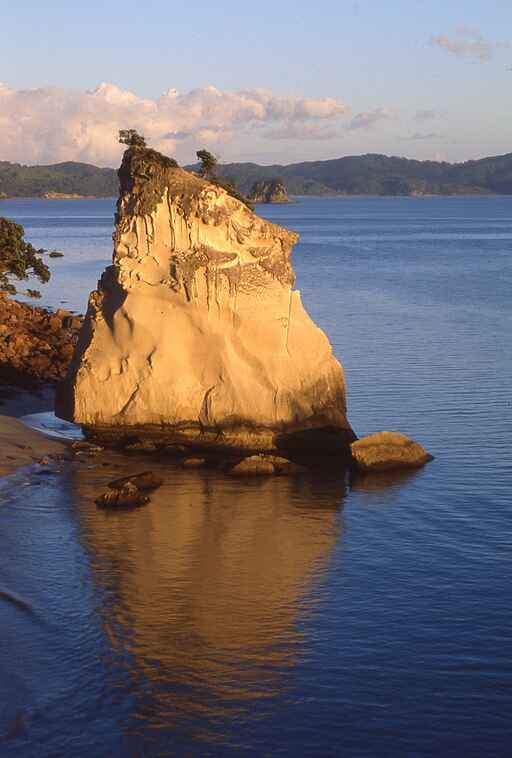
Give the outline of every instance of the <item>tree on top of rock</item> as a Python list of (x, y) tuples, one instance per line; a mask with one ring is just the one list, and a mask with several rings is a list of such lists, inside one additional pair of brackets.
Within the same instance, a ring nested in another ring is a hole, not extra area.
[(226, 177), (218, 174), (218, 160), (214, 155), (205, 149), (201, 149), (195, 153), (200, 163), (198, 172), (199, 176), (224, 189), (233, 197), (243, 203), (252, 210), (250, 202), (239, 192), (231, 181)]
[(50, 279), (50, 271), (43, 261), (38, 257), (43, 251), (37, 250), (29, 243), (24, 240), (24, 227), (6, 218), (0, 217), (0, 289), (15, 294), (16, 288), (10, 281), (10, 277), (20, 280), (34, 276), (44, 284)]
[(201, 177), (210, 179), (216, 176), (218, 164), (217, 158), (211, 153), (204, 149), (202, 149), (196, 152), (197, 157), (200, 162), (199, 173)]
[(119, 141), (121, 144), (125, 144), (131, 147), (139, 147), (143, 148), (146, 147), (146, 142), (145, 137), (141, 135), (134, 129), (123, 129), (119, 131)]

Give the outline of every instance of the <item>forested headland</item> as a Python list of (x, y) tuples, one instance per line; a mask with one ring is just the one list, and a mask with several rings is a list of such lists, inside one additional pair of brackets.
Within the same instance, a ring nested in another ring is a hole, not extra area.
[[(414, 160), (377, 154), (344, 157), (330, 160), (266, 166), (253, 163), (237, 163), (219, 164), (219, 170), (224, 177), (230, 180), (241, 193), (248, 194), (255, 182), (270, 181), (279, 175), (290, 195), (444, 195), (491, 194), (512, 194), (512, 153), (503, 155), (458, 163)], [(77, 162), (68, 162), (44, 166), (29, 166), (3, 161), (0, 165), (0, 197), (44, 197), (49, 194), (90, 197), (113, 196), (118, 195), (118, 180), (116, 170)], [(194, 171), (198, 166), (189, 166)]]

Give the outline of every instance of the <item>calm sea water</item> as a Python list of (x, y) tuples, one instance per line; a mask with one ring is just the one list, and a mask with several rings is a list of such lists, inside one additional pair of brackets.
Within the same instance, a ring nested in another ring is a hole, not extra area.
[[(0, 586), (31, 603), (31, 612), (0, 600), (0, 755), (31, 757), (182, 756), (509, 756), (512, 751), (512, 444), (512, 197), (490, 198), (394, 198), (302, 199), (294, 205), (260, 208), (264, 215), (302, 233), (293, 259), (306, 308), (328, 334), (347, 374), (350, 418), (358, 435), (384, 429), (401, 430), (420, 440), (437, 458), (415, 474), (346, 482), (343, 474), (239, 483), (212, 472), (187, 472), (156, 462), (167, 481), (146, 509), (114, 515), (96, 510), (92, 499), (111, 477), (127, 468), (126, 459), (114, 455), (44, 474), (21, 470), (0, 484)], [(50, 261), (53, 275), (42, 302), (84, 311), (88, 294), (111, 255), (113, 200), (3, 202), (0, 211), (22, 222), (33, 244), (64, 250), (65, 258)], [(132, 457), (127, 467), (146, 469), (148, 463)]]

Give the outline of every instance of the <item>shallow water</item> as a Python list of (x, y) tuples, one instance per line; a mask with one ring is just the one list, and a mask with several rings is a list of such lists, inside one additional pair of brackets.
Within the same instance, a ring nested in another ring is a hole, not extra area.
[[(92, 501), (110, 479), (128, 470), (148, 469), (148, 460), (110, 455), (66, 466), (22, 471), (0, 483), (0, 588), (30, 603), (30, 612), (0, 598), (0, 736), (0, 755), (13, 756), (300, 756), (507, 756), (510, 751), (510, 713), (512, 705), (512, 634), (509, 578), (511, 565), (512, 299), (512, 197), (493, 198), (383, 198), (307, 199), (293, 205), (261, 208), (267, 216), (302, 233), (293, 258), (305, 306), (329, 336), (345, 368), (349, 389), (349, 415), (358, 434), (396, 428), (420, 439), (436, 457), (425, 469), (408, 475), (365, 478), (350, 484), (343, 474), (244, 483), (213, 472), (184, 471), (164, 460), (150, 465), (164, 474), (166, 483), (141, 510), (112, 514), (99, 511)], [(51, 264), (55, 276), (45, 302), (56, 306), (65, 291), (68, 306), (84, 311), (87, 293), (110, 258), (112, 200), (102, 201), (9, 201), (1, 212), (21, 219), (33, 244), (64, 249), (65, 257)]]

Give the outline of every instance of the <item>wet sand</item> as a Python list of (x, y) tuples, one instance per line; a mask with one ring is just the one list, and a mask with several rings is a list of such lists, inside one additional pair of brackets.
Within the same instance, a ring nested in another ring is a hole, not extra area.
[(39, 461), (50, 455), (63, 452), (67, 446), (63, 443), (49, 438), (44, 435), (29, 428), (15, 418), (10, 416), (0, 415), (0, 477), (13, 473), (16, 469)]

